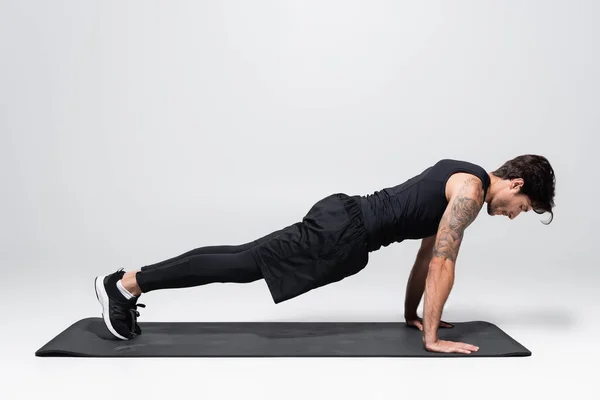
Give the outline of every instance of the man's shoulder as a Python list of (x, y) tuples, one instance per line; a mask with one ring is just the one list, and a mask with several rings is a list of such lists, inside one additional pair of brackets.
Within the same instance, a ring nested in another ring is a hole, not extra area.
[(454, 196), (459, 195), (479, 198), (483, 198), (486, 191), (489, 186), (489, 177), (485, 169), (479, 165), (473, 162), (463, 160), (451, 159), (442, 159), (434, 165), (432, 169), (437, 171), (438, 174), (445, 179), (445, 194), (448, 201)]
[(431, 168), (431, 170), (443, 175), (447, 180), (452, 175), (462, 173), (474, 175), (481, 180), (484, 187), (489, 186), (489, 177), (485, 168), (479, 164), (472, 161), (457, 159), (446, 158), (438, 160)]

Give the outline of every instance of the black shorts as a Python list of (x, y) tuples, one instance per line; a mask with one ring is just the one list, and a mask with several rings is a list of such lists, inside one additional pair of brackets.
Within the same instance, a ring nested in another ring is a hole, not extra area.
[(315, 203), (302, 220), (267, 236), (253, 251), (253, 255), (267, 284), (275, 304), (279, 303), (324, 285), (339, 281), (360, 271), (367, 265), (369, 254), (367, 247), (367, 232), (365, 228), (358, 196), (351, 196), (341, 193), (337, 193), (328, 196)]

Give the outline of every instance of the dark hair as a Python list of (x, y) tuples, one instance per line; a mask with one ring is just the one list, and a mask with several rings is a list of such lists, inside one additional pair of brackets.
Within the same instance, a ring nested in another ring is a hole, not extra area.
[(549, 222), (544, 223), (547, 225), (553, 220), (553, 213), (555, 190), (555, 176), (554, 171), (547, 158), (540, 155), (526, 154), (514, 158), (506, 162), (499, 168), (491, 173), (500, 178), (509, 180), (517, 178), (521, 178), (525, 181), (521, 189), (521, 193), (529, 197), (532, 203), (533, 210), (540, 215), (546, 212), (551, 214)]

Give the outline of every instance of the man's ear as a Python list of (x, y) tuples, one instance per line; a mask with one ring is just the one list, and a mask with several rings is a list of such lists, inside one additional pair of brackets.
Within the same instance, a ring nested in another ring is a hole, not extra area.
[(511, 180), (511, 183), (510, 188), (513, 189), (517, 189), (520, 191), (524, 183), (524, 180), (521, 178), (515, 178)]

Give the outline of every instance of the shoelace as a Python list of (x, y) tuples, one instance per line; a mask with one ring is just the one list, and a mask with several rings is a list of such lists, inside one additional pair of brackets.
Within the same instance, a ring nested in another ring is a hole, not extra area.
[(138, 312), (137, 307), (146, 308), (145, 304), (136, 304), (131, 301), (124, 304), (122, 303), (116, 303), (116, 302), (112, 304), (113, 314), (117, 319), (124, 321), (133, 337), (136, 336), (135, 329), (137, 323), (137, 319), (140, 315), (139, 310)]
[(137, 311), (137, 307), (139, 306), (140, 307), (145, 308), (145, 305), (140, 303), (141, 304), (134, 305), (129, 309), (131, 317), (131, 325), (129, 326), (131, 335), (134, 337), (137, 335), (135, 331), (135, 328), (137, 323), (137, 319), (140, 315), (139, 311)]

